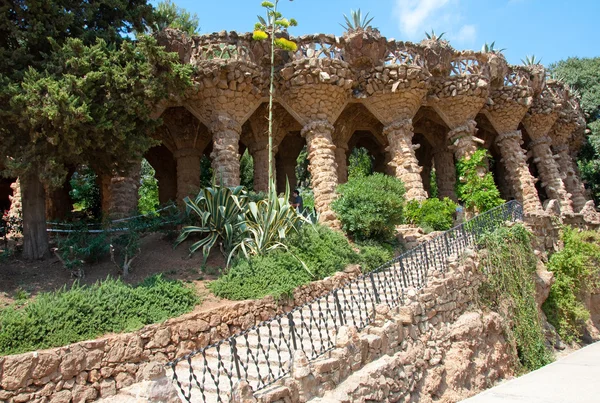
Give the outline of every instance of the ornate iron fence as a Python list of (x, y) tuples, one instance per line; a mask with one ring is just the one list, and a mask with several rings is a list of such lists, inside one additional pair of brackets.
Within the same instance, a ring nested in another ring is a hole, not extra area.
[(449, 256), (461, 254), (467, 248), (476, 246), (479, 237), (507, 221), (523, 220), (522, 206), (517, 201), (510, 201), (445, 232), (431, 240), (417, 246), (369, 273), (364, 274), (340, 287), (285, 314), (279, 315), (240, 333), (179, 358), (168, 364), (173, 372), (173, 379), (179, 389), (180, 395), (186, 402), (227, 402), (229, 394), (237, 382), (244, 380), (257, 392), (289, 374), (292, 357), (295, 351), (302, 350), (310, 361), (334, 349), (337, 330), (344, 325), (351, 325), (361, 330), (373, 321), (376, 305), (384, 303), (392, 308), (403, 304), (406, 291), (410, 289), (418, 290), (426, 286), (429, 273), (446, 270)]

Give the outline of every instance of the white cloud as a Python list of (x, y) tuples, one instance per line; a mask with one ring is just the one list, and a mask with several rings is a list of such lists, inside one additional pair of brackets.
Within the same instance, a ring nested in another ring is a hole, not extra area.
[(450, 0), (397, 0), (396, 14), (398, 14), (401, 30), (410, 37), (413, 37), (418, 34), (421, 35), (424, 31), (429, 29), (430, 20), (438, 18), (437, 14)]
[(401, 39), (410, 40), (419, 40), (424, 38), (425, 32), (429, 32), (433, 29), (438, 35), (444, 32), (444, 37), (450, 40), (455, 44), (464, 46), (473, 44), (477, 38), (477, 26), (465, 20), (462, 12), (465, 7), (464, 0), (395, 0), (395, 8), (394, 13), (397, 18), (400, 30), (402, 34)]
[(461, 43), (466, 44), (472, 43), (475, 41), (477, 34), (477, 30), (475, 25), (470, 24), (466, 24), (461, 27), (455, 35), (453, 35), (453, 39)]

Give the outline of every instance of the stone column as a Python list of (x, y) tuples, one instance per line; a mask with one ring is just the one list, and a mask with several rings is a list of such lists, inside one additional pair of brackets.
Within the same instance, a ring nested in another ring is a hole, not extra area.
[(337, 171), (339, 185), (340, 184), (346, 183), (348, 179), (348, 171), (347, 154), (348, 148), (347, 144), (337, 143), (335, 151), (335, 157), (337, 164)]
[(241, 125), (234, 119), (225, 115), (220, 115), (214, 119), (211, 128), (213, 136), (213, 150), (211, 154), (213, 171), (216, 177), (216, 182), (226, 186), (238, 186), (240, 183), (240, 164), (239, 143), (241, 132)]
[(427, 194), (424, 189), (422, 179), (420, 174), (422, 169), (419, 165), (417, 160), (412, 142), (413, 133), (412, 119), (404, 119), (388, 125), (384, 128), (383, 133), (388, 139), (391, 158), (389, 165), (394, 170), (395, 176), (403, 181), (406, 191), (406, 196), (407, 200), (417, 200), (421, 201), (427, 199)]
[(454, 153), (457, 161), (463, 158), (469, 158), (476, 152), (478, 148), (477, 144), (483, 141), (475, 136), (477, 129), (475, 120), (468, 120), (465, 124), (455, 128), (448, 133), (448, 138), (451, 144), (450, 148)]
[(112, 219), (126, 218), (136, 213), (138, 206), (138, 191), (140, 184), (140, 175), (141, 163), (137, 162), (127, 173), (119, 173), (115, 176), (103, 175), (101, 179), (102, 207), (103, 213), (107, 215)]
[(587, 200), (585, 196), (585, 188), (579, 177), (576, 166), (569, 152), (569, 148), (567, 144), (563, 144), (554, 147), (554, 150), (557, 154), (557, 162), (566, 190), (571, 196), (572, 205), (574, 212), (580, 212), (586, 204)]
[(496, 142), (500, 151), (504, 165), (516, 199), (523, 204), (524, 213), (538, 213), (542, 210), (540, 201), (535, 186), (535, 181), (529, 170), (526, 159), (525, 151), (521, 148), (522, 138), (521, 131), (517, 130), (512, 132), (504, 133), (497, 136)]
[(453, 153), (448, 148), (441, 148), (434, 151), (434, 164), (436, 171), (436, 177), (438, 189), (438, 195), (440, 199), (447, 197), (456, 202), (458, 201), (455, 191), (456, 177), (456, 170)]
[(340, 228), (340, 224), (330, 206), (331, 202), (335, 199), (336, 195), (335, 191), (338, 183), (337, 170), (337, 166), (335, 154), (335, 146), (332, 139), (332, 135), (334, 128), (328, 121), (313, 121), (304, 126), (300, 134), (306, 138), (308, 148), (309, 170), (312, 180), (312, 185), (315, 201), (315, 209), (320, 215), (320, 221), (329, 226), (335, 228)]
[(176, 150), (173, 155), (176, 161), (177, 169), (177, 199), (178, 203), (182, 202), (184, 198), (189, 196), (193, 198), (198, 194), (200, 188), (201, 178), (201, 174), (200, 159), (202, 155), (199, 149), (189, 148)]
[[(258, 192), (267, 192), (269, 183), (269, 172), (268, 161), (269, 157), (268, 148), (268, 144), (255, 144), (249, 147), (249, 151), (253, 158), (254, 170), (254, 190)], [(274, 155), (272, 159), (273, 169), (273, 173), (274, 183), (276, 176), (276, 161), (275, 156), (277, 153), (277, 148), (273, 146), (273, 153)]]
[(558, 165), (555, 160), (550, 147), (551, 139), (546, 135), (530, 141), (529, 147), (533, 154), (534, 160), (538, 169), (542, 187), (544, 187), (549, 198), (557, 200), (561, 208), (561, 213), (573, 213), (573, 204), (564, 185), (560, 174)]

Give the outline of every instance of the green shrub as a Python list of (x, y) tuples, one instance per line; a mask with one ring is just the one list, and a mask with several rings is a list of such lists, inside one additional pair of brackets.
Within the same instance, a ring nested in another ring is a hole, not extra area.
[(378, 173), (369, 176), (349, 178), (348, 182), (338, 187), (339, 198), (332, 203), (332, 208), (337, 214), (342, 224), (344, 231), (359, 241), (368, 239), (387, 240), (393, 237), (395, 232), (395, 226), (402, 223), (403, 215), (404, 195), (405, 191), (402, 183), (399, 179)]
[(457, 204), (448, 198), (441, 200), (435, 198), (431, 198), (421, 202), (414, 200), (408, 202), (405, 207), (405, 218), (407, 223), (417, 225), (423, 228), (430, 228), (436, 231), (444, 231), (453, 227), (453, 216), (456, 210)]
[[(220, 297), (235, 300), (262, 298), (267, 295), (278, 297), (291, 294), (294, 288), (314, 280), (325, 278), (344, 268), (347, 264), (357, 262), (358, 256), (353, 250), (344, 236), (325, 227), (319, 226), (303, 225), (297, 234), (293, 232), (288, 241), (288, 251), (280, 250), (271, 252), (263, 256), (254, 256), (249, 259), (239, 259), (233, 263), (227, 274), (208, 285), (214, 294)], [(301, 261), (309, 268), (310, 273), (305, 269)]]
[(109, 240), (106, 233), (93, 234), (88, 232), (87, 226), (83, 223), (78, 223), (68, 229), (72, 230), (65, 236), (60, 236), (56, 237), (57, 245), (55, 252), (67, 270), (79, 277), (83, 277), (83, 265), (97, 262), (109, 254)]
[(101, 214), (101, 202), (100, 189), (98, 185), (98, 178), (94, 171), (90, 168), (85, 166), (76, 171), (70, 179), (71, 191), (69, 193), (73, 201), (75, 210), (85, 212), (89, 218), (99, 218)]
[(367, 241), (359, 244), (360, 253), (358, 257), (358, 262), (361, 267), (363, 272), (369, 272), (378, 268), (389, 261), (394, 258), (394, 248), (392, 245), (385, 243), (379, 243), (371, 241)]
[(535, 297), (536, 290), (533, 276), (535, 272), (537, 259), (531, 245), (531, 235), (523, 225), (515, 225), (511, 227), (501, 227), (482, 236), (481, 245), (485, 250), (481, 255), (481, 263), (487, 279), (480, 289), (482, 300), (505, 317), (510, 325), (506, 330), (509, 341), (515, 345), (520, 362), (526, 370), (534, 370), (551, 362), (551, 356), (546, 347), (544, 335)]
[(457, 178), (456, 187), (458, 198), (463, 201), (466, 208), (477, 213), (482, 213), (503, 204), (505, 202), (501, 197), (490, 171), (481, 176), (479, 171), (486, 170), (488, 162), (491, 158), (487, 150), (483, 149), (478, 149), (469, 159), (463, 158), (456, 163)]
[(91, 339), (110, 332), (132, 331), (147, 324), (159, 322), (171, 317), (175, 317), (191, 310), (199, 301), (193, 289), (187, 287), (181, 282), (169, 281), (160, 276), (152, 276), (134, 288), (118, 280), (108, 279), (90, 286), (73, 285), (71, 289), (63, 289), (57, 292), (41, 294), (21, 309), (10, 307), (0, 311), (0, 354), (14, 354), (34, 350), (65, 345), (82, 340)]
[(557, 330), (561, 338), (567, 342), (576, 341), (580, 339), (585, 322), (590, 315), (581, 300), (582, 294), (600, 287), (600, 233), (593, 231), (579, 231), (569, 227), (564, 227), (562, 234), (562, 239), (564, 243), (564, 249), (552, 255), (548, 264), (548, 269), (554, 273), (555, 281), (551, 287), (549, 295), (542, 307), (549, 321)]

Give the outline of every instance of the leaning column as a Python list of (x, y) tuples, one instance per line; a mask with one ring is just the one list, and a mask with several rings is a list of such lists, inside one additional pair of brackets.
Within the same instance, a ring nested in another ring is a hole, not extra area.
[(427, 199), (427, 194), (424, 188), (420, 173), (422, 169), (419, 165), (414, 150), (415, 149), (412, 143), (413, 131), (412, 119), (402, 119), (391, 124), (385, 127), (383, 131), (389, 142), (389, 151), (391, 155), (391, 160), (389, 164), (395, 172), (395, 176), (403, 182), (406, 190), (406, 196), (407, 200), (416, 200), (421, 201)]
[(224, 186), (238, 186), (240, 183), (240, 166), (239, 143), (241, 132), (241, 125), (234, 119), (224, 114), (219, 114), (212, 123), (211, 128), (213, 136), (213, 150), (211, 154), (213, 169), (217, 182)]
[(338, 181), (335, 148), (332, 138), (334, 127), (326, 120), (313, 121), (304, 126), (300, 134), (306, 138), (308, 148), (309, 170), (311, 175), (315, 201), (315, 207), (320, 216), (320, 221), (327, 222), (329, 226), (341, 227), (330, 205), (336, 196), (335, 192)]

